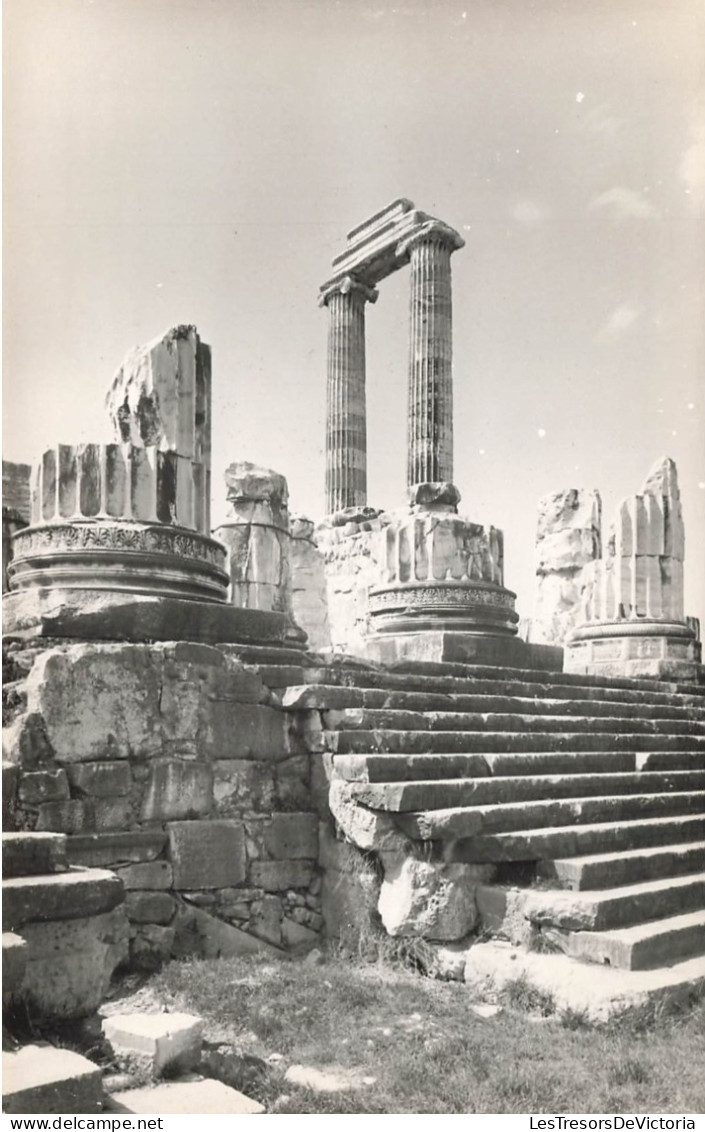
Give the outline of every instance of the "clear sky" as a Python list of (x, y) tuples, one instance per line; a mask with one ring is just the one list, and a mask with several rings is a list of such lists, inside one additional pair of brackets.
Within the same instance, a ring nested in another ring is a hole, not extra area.
[[(103, 393), (126, 351), (178, 322), (193, 322), (214, 351), (215, 516), (222, 512), (221, 470), (234, 459), (251, 459), (287, 474), (294, 509), (319, 517), (323, 510), (326, 314), (315, 299), (349, 228), (401, 195), (460, 230), (467, 246), (453, 256), (456, 481), (467, 517), (505, 529), (506, 583), (519, 592), (520, 613), (531, 614), (536, 502), (543, 493), (563, 487), (600, 487), (608, 518), (619, 497), (637, 490), (655, 459), (670, 454), (678, 464), (686, 525), (686, 607), (705, 621), (705, 8), (699, 0), (267, 0), (4, 0), (5, 245), (4, 457), (27, 461), (48, 442), (106, 439)], [(369, 502), (382, 508), (400, 504), (405, 476), (408, 271), (383, 282), (379, 302), (367, 312)]]

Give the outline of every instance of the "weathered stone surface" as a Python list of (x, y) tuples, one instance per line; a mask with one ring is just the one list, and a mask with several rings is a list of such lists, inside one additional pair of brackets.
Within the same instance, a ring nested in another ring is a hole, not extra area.
[(581, 620), (587, 622), (642, 617), (684, 621), (683, 593), (684, 530), (676, 467), (671, 459), (665, 458), (656, 462), (637, 494), (626, 498), (618, 505), (605, 545), (603, 556), (587, 573)]
[(128, 958), (128, 930), (124, 907), (120, 906), (101, 914), (74, 919), (27, 923), (21, 930), (29, 950), (25, 975), (19, 992), (43, 1017), (68, 1018), (87, 1016), (95, 1011), (104, 998), (115, 968)]
[(104, 870), (93, 869), (89, 870), (73, 870), (49, 876), (33, 877), (16, 877), (3, 880), (2, 901), (4, 922), (7, 928), (17, 929), (31, 921), (38, 921), (81, 918), (109, 911), (123, 900), (123, 884), (117, 876)]
[(102, 1069), (75, 1052), (52, 1047), (29, 1045), (15, 1052), (2, 1053), (3, 1085), (3, 1111), (7, 1114), (85, 1114), (100, 1113), (103, 1109)]
[(168, 1082), (155, 1086), (129, 1090), (113, 1094), (109, 1099), (109, 1109), (114, 1112), (142, 1114), (194, 1114), (205, 1115), (212, 1114), (229, 1115), (260, 1114), (265, 1112), (263, 1106), (241, 1093), (215, 1080), (207, 1079), (197, 1079), (188, 1081)]
[(331, 636), (329, 620), (324, 556), (317, 547), (314, 535), (315, 526), (313, 521), (300, 516), (291, 516), (289, 529), (291, 534), (290, 553), (291, 597), (293, 614), (296, 622), (307, 633), (309, 648), (314, 651), (321, 651), (331, 647)]
[(138, 447), (156, 446), (161, 456), (170, 457), (175, 469), (167, 480), (157, 500), (157, 514), (162, 522), (173, 522), (208, 533), (210, 526), (211, 405), (211, 367), (210, 348), (201, 342), (195, 326), (176, 326), (146, 345), (135, 348), (128, 354), (113, 380), (108, 395), (107, 404), (117, 438)]
[[(11, 762), (5, 761), (3, 753), (2, 770), (2, 829), (9, 832), (15, 828), (15, 816), (14, 812), (17, 794), (19, 775), (19, 766)], [(5, 743), (3, 738), (3, 752), (5, 749)]]
[(579, 489), (569, 489), (545, 495), (539, 502), (538, 509), (536, 556), (537, 585), (534, 612), (529, 635), (530, 641), (547, 644), (562, 644), (568, 634), (580, 620), (582, 594), (584, 586), (584, 567), (599, 557), (601, 550), (601, 500), (598, 492)]
[(474, 895), (475, 879), (472, 866), (437, 864), (396, 856), (384, 860), (385, 873), (380, 892), (378, 908), (386, 930), (393, 936), (407, 935), (437, 940), (457, 940), (465, 936), (475, 925), (478, 919)]
[(127, 916), (131, 922), (146, 923), (153, 923), (163, 925), (169, 924), (173, 918), (175, 911), (174, 899), (167, 892), (151, 891), (127, 892), (125, 904)]
[(287, 949), (298, 950), (312, 947), (320, 943), (320, 936), (316, 931), (288, 917), (283, 917), (281, 924), (281, 936)]
[(201, 908), (181, 906), (178, 910), (173, 926), (175, 931), (174, 954), (178, 956), (196, 956), (204, 958), (213, 958), (262, 953), (277, 957), (282, 957), (285, 953), (269, 943), (215, 917)]
[(275, 788), (275, 780), (270, 762), (262, 763), (252, 760), (225, 759), (216, 761), (213, 765), (214, 780), (213, 785), (215, 813), (222, 817), (245, 810), (270, 811), (274, 808)]
[(115, 869), (116, 873), (123, 882), (125, 890), (166, 890), (172, 888), (173, 884), (172, 866), (168, 861), (153, 860), (134, 864)]
[(280, 901), (278, 897), (272, 895), (264, 897), (260, 900), (253, 903), (249, 922), (249, 929), (258, 937), (277, 946), (281, 945), (282, 937), (281, 923), (282, 919), (282, 911)]
[(175, 925), (161, 925), (150, 923), (132, 927), (130, 945), (130, 961), (132, 966), (144, 971), (153, 971), (157, 969), (173, 955), (176, 932)]
[(316, 535), (318, 547), (323, 557), (326, 577), (328, 613), (332, 646), (334, 650), (357, 656), (364, 656), (365, 640), (368, 630), (368, 589), (379, 582), (384, 550), (383, 527), (391, 521), (391, 516), (385, 514), (340, 527), (322, 525), (317, 528)]
[(70, 797), (69, 784), (66, 773), (62, 768), (47, 770), (40, 770), (22, 775), (19, 784), (18, 796), (21, 803), (31, 807), (45, 802), (62, 801)]
[(248, 882), (254, 886), (263, 888), (266, 892), (278, 892), (293, 888), (307, 888), (313, 877), (315, 869), (314, 861), (298, 860), (284, 860), (282, 861), (255, 861), (250, 865), (248, 873)]
[(81, 801), (72, 799), (58, 802), (48, 802), (39, 804), (36, 826), (37, 832), (51, 831), (70, 834), (79, 833), (91, 826), (92, 815)]
[(213, 780), (211, 767), (204, 763), (171, 759), (152, 761), (149, 768), (149, 775), (141, 809), (142, 821), (165, 821), (170, 819), (203, 816), (213, 809)]
[(67, 851), (71, 864), (92, 867), (113, 867), (132, 862), (149, 862), (158, 858), (167, 844), (167, 835), (161, 831), (131, 831), (127, 832), (76, 835), (67, 840)]
[(113, 797), (99, 798), (91, 800), (89, 804), (93, 817), (93, 823), (95, 830), (99, 832), (129, 828), (133, 823), (133, 812), (129, 798)]
[(178, 1013), (111, 1015), (103, 1021), (102, 1028), (105, 1036), (118, 1060), (136, 1055), (148, 1062), (151, 1072), (158, 1078), (167, 1069), (185, 1071), (194, 1068), (198, 1061), (202, 1041), (203, 1021), (199, 1016)]
[(172, 822), (167, 825), (169, 840), (169, 850), (173, 868), (175, 889), (205, 889), (240, 885), (246, 878), (246, 863), (244, 829), (241, 822), (222, 819), (208, 821)]
[(281, 759), (287, 755), (286, 728), (286, 718), (283, 711), (259, 704), (240, 704), (233, 708), (232, 704), (215, 702), (212, 707), (202, 738), (202, 752), (208, 757), (216, 760), (253, 758), (274, 761)]
[(30, 634), (35, 638), (64, 638), (85, 641), (144, 642), (200, 641), (205, 644), (244, 643), (281, 645), (290, 629), (290, 619), (284, 615), (253, 609), (243, 609), (218, 602), (83, 589), (75, 590), (53, 587), (49, 589), (29, 589), (7, 594), (4, 600), (5, 631), (9, 634)]
[(329, 801), (331, 812), (348, 839), (359, 849), (381, 851), (402, 852), (407, 848), (411, 848), (410, 843), (389, 815), (371, 811), (357, 804), (347, 782), (334, 778), (331, 783)]
[(3, 996), (13, 992), (19, 987), (23, 980), (28, 958), (28, 949), (26, 941), (17, 934), (10, 932), (2, 932), (2, 992)]
[(67, 838), (63, 834), (10, 832), (2, 834), (2, 877), (24, 877), (50, 874), (64, 871), (68, 868), (67, 851)]
[(68, 767), (68, 778), (74, 790), (81, 794), (102, 798), (129, 794), (132, 784), (132, 777), (127, 762), (115, 762), (106, 763), (102, 762), (84, 763)]
[(273, 815), (269, 826), (265, 834), (265, 848), (269, 856), (281, 860), (304, 858), (315, 859), (318, 855), (318, 819), (315, 813), (279, 813)]

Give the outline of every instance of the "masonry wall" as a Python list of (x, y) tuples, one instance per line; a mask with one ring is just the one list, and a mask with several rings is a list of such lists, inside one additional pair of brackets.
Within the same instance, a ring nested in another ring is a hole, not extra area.
[(72, 863), (112, 868), (126, 884), (132, 961), (148, 966), (170, 955), (225, 953), (268, 946), (289, 950), (316, 942), (321, 928), (318, 823), (311, 786), (312, 756), (296, 733), (295, 718), (284, 711), (255, 668), (240, 664), (231, 648), (178, 643), (155, 645), (79, 643), (40, 649), (12, 645), (6, 656), (4, 751), (19, 768), (11, 815), (16, 828), (67, 833)]

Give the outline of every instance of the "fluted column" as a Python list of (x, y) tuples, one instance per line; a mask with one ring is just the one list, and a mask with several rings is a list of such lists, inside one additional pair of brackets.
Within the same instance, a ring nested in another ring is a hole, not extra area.
[(323, 291), (319, 304), (329, 307), (329, 326), (327, 372), (326, 473), (327, 512), (331, 514), (344, 508), (365, 506), (367, 501), (365, 354), (365, 302), (376, 302), (378, 291), (347, 275)]
[(409, 255), (411, 272), (407, 469), (408, 487), (427, 482), (452, 482), (453, 470), (452, 335), (452, 301), (450, 255), (465, 243), (456, 231), (437, 221), (431, 221), (399, 246), (399, 253)]

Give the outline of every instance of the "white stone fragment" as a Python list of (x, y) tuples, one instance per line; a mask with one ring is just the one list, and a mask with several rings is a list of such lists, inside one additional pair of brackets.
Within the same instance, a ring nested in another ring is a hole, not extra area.
[(166, 1067), (175, 1063), (182, 1067), (190, 1067), (198, 1060), (202, 1040), (203, 1020), (197, 1016), (180, 1013), (151, 1015), (134, 1013), (129, 1015), (113, 1015), (103, 1021), (103, 1031), (118, 1058), (122, 1055), (134, 1055), (149, 1058), (155, 1076), (161, 1075)]

